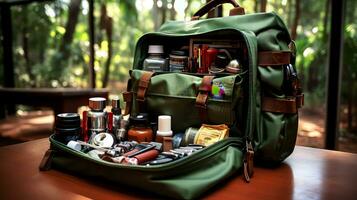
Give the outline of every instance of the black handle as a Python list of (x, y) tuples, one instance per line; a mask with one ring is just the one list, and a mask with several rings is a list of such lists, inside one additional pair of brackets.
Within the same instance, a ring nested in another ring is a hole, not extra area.
[[(234, 0), (211, 0), (202, 7), (193, 15), (192, 20), (196, 20), (198, 19), (209, 12), (210, 11), (219, 5), (226, 4), (224, 3), (229, 3), (233, 5), (235, 7), (231, 10), (230, 15), (243, 14), (244, 14), (244, 8), (240, 7), (238, 3)], [(236, 12), (232, 13), (232, 10), (237, 10), (238, 8), (239, 12)]]

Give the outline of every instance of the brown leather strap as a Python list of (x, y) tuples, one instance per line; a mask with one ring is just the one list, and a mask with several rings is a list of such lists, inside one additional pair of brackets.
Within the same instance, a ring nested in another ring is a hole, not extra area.
[(304, 97), (303, 94), (301, 94), (296, 97), (288, 98), (279, 98), (263, 97), (262, 100), (262, 111), (270, 112), (283, 113), (291, 113), (289, 114), (297, 113), (298, 108), (299, 108), (303, 105), (304, 101)]
[(231, 9), (229, 13), (229, 16), (242, 15), (246, 14), (245, 13), (245, 12), (244, 8), (240, 7), (236, 7), (232, 9)]
[(130, 114), (131, 110), (132, 104), (133, 93), (131, 92), (125, 92), (121, 95), (123, 95), (123, 100), (125, 103), (125, 108), (124, 115), (126, 115)]
[(283, 65), (290, 64), (291, 54), (291, 52), (289, 51), (264, 51), (258, 53), (258, 65), (261, 66), (268, 66)]
[(212, 83), (214, 76), (204, 76), (202, 80), (201, 84), (199, 88), (199, 92), (196, 98), (196, 103), (195, 105), (198, 109), (200, 117), (202, 122), (207, 122), (207, 104), (208, 96), (211, 91)]
[(145, 107), (146, 93), (149, 86), (151, 77), (153, 76), (154, 72), (149, 72), (147, 71), (143, 73), (140, 79), (138, 84), (138, 88), (136, 100), (137, 100), (139, 107), (139, 111), (143, 112), (144, 109), (145, 111)]

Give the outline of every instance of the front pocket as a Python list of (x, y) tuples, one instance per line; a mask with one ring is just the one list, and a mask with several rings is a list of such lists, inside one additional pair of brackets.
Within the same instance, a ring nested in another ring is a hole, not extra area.
[[(172, 130), (175, 132), (183, 132), (186, 128), (194, 126), (199, 127), (202, 123), (198, 109), (196, 106), (196, 100), (202, 78), (197, 76), (179, 73), (167, 73), (153, 76), (151, 79), (150, 84), (147, 90), (145, 104), (146, 112), (150, 113), (151, 119), (156, 120), (158, 115), (170, 115), (172, 118)], [(242, 98), (242, 85), (244, 73), (236, 75), (230, 75), (213, 79), (213, 85), (219, 85), (221, 91), (224, 95), (219, 99), (213, 97), (213, 95), (209, 95), (206, 105), (207, 105), (207, 123), (212, 124), (226, 124), (230, 126), (234, 125), (237, 121), (238, 113), (242, 113), (237, 109), (242, 109), (242, 107), (237, 105), (241, 104)], [(131, 90), (134, 94), (134, 100), (132, 114), (144, 111), (138, 111), (138, 102), (135, 101), (138, 88), (138, 84), (144, 71), (138, 70), (133, 70), (131, 74), (132, 82), (133, 84)]]

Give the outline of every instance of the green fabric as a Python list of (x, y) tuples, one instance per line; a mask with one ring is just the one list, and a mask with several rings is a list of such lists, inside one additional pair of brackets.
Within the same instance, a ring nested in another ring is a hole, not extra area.
[[(139, 188), (172, 198), (182, 198), (189, 199), (198, 197), (226, 178), (234, 174), (242, 165), (242, 151), (246, 137), (252, 139), (257, 160), (266, 164), (282, 162), (293, 151), (297, 135), (298, 115), (266, 112), (261, 111), (261, 96), (267, 96), (281, 98), (285, 97), (282, 87), (284, 74), (281, 66), (257, 66), (258, 51), (288, 51), (288, 45), (291, 41), (287, 28), (279, 17), (274, 13), (261, 13), (239, 16), (207, 19), (187, 22), (173, 21), (165, 23), (158, 32), (145, 34), (138, 40), (135, 52), (130, 91), (134, 91), (133, 113), (138, 112), (138, 106), (135, 101), (138, 82), (142, 73), (142, 63), (147, 56), (148, 44), (163, 44), (168, 49), (174, 49), (188, 43), (191, 37), (200, 37), (234, 39), (243, 40), (248, 47), (249, 65), (245, 66), (244, 73), (236, 75), (215, 78), (213, 82), (221, 82), (226, 88), (226, 96), (221, 100), (209, 98), (208, 103), (209, 120), (213, 123), (227, 123), (233, 128), (237, 126), (245, 132), (242, 134), (232, 135), (236, 137), (226, 139), (206, 148), (202, 151), (189, 157), (167, 164), (155, 166), (124, 166), (90, 158), (84, 154), (70, 149), (51, 138), (51, 148), (55, 150), (52, 164), (55, 168), (67, 170), (77, 174), (93, 177), (103, 181), (107, 180)], [(147, 108), (151, 115), (168, 114), (173, 116), (172, 126), (175, 133), (180, 132), (190, 126), (198, 126), (200, 122), (195, 102), (201, 80), (200, 76), (176, 73), (156, 74), (151, 80), (147, 93)]]
[(243, 144), (238, 138), (228, 138), (212, 145), (206, 148), (202, 151), (197, 152), (188, 157), (167, 164), (163, 164), (159, 166), (131, 166), (116, 164), (91, 158), (86, 154), (71, 149), (56, 140), (50, 136), (51, 147), (54, 151), (52, 162), (52, 168), (64, 170), (79, 175), (95, 178), (97, 180), (104, 180), (109, 181), (123, 185), (135, 187), (164, 196), (177, 199), (192, 199), (198, 197), (216, 185), (234, 174), (242, 165), (242, 152), (239, 150)]
[[(189, 127), (199, 127), (202, 123), (199, 116), (199, 112), (195, 105), (196, 98), (198, 93), (198, 89), (201, 83), (202, 78), (196, 76), (178, 73), (169, 73), (165, 74), (154, 75), (151, 79), (150, 87), (148, 89), (146, 97), (146, 112), (148, 112), (153, 119), (157, 119), (157, 115), (170, 115), (172, 118), (172, 129), (175, 133), (179, 132), (183, 132)], [(236, 121), (236, 106), (241, 104), (240, 100), (242, 96), (241, 91), (241, 83), (244, 81), (241, 75), (232, 75), (213, 79), (213, 84), (219, 84), (223, 85), (225, 92), (224, 98), (220, 99), (208, 98), (207, 105), (208, 123), (215, 124), (224, 124), (233, 125)], [(136, 92), (138, 89), (138, 83), (144, 71), (138, 70), (133, 70), (131, 73), (132, 87), (131, 89), (134, 93), (134, 99), (136, 99)], [(138, 106), (135, 100), (132, 113), (138, 113)]]

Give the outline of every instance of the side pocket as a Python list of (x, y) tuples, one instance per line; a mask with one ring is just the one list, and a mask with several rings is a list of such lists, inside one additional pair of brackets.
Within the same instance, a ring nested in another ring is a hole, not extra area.
[(295, 146), (298, 124), (298, 116), (296, 104), (296, 100), (293, 98), (287, 97), (284, 91), (284, 72), (282, 67), (275, 66), (277, 67), (259, 67), (260, 83), (261, 88), (257, 88), (260, 93), (257, 108), (258, 117), (257, 118), (257, 130), (255, 134), (255, 141), (258, 160), (261, 164), (268, 165), (279, 163), (288, 157), (293, 151)]

